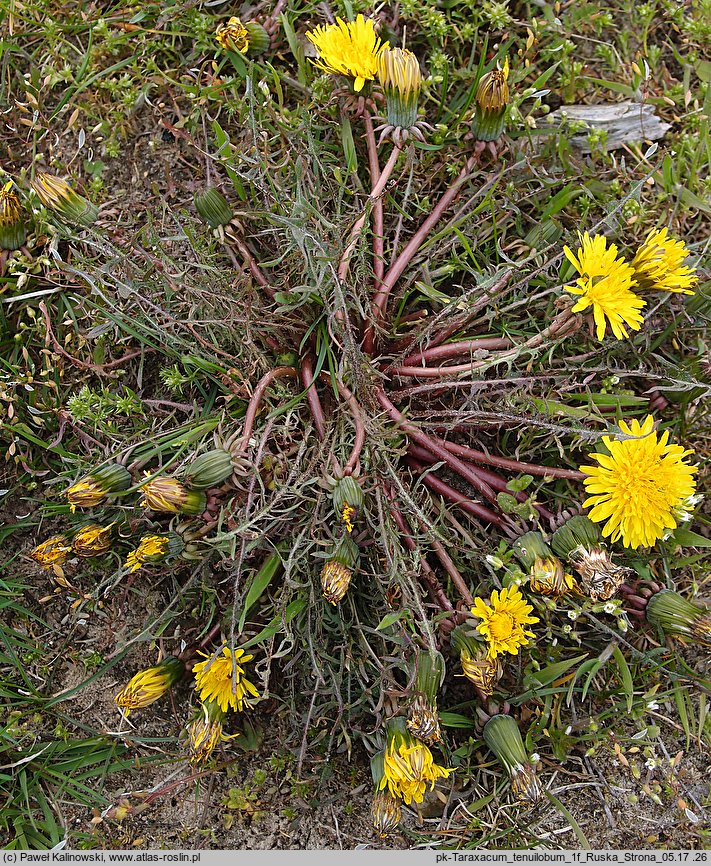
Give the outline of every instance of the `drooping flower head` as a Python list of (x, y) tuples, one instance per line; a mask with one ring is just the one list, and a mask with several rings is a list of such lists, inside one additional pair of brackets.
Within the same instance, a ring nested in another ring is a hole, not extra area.
[(38, 172), (35, 178), (31, 183), (34, 190), (43, 205), (48, 209), (57, 213), (72, 222), (86, 227), (90, 226), (98, 219), (98, 210), (94, 204), (75, 191), (67, 182), (62, 179), (44, 172)]
[(513, 547), (515, 552), (529, 576), (529, 586), (532, 591), (543, 595), (559, 597), (575, 589), (576, 583), (573, 577), (566, 573), (561, 560), (556, 557), (550, 547), (545, 541), (541, 533), (537, 531), (529, 531), (515, 540)]
[(512, 791), (520, 802), (533, 805), (543, 797), (543, 789), (535, 774), (535, 770), (526, 752), (517, 723), (510, 715), (499, 714), (491, 717), (483, 729), (483, 739), (505, 769), (510, 778)]
[(387, 789), (381, 789), (381, 784), (385, 776), (384, 757), (386, 752), (382, 751), (375, 754), (371, 760), (371, 769), (374, 785), (374, 791), (371, 809), (371, 813), (373, 825), (380, 837), (384, 838), (396, 829), (401, 819), (401, 809), (400, 800)]
[(217, 28), (215, 32), (215, 39), (221, 47), (228, 51), (233, 51), (239, 53), (246, 53), (249, 47), (249, 35), (246, 28), (238, 17), (231, 16), (226, 23), (221, 23)]
[(517, 586), (503, 588), (500, 593), (495, 589), (491, 595), (491, 604), (487, 605), (480, 597), (474, 599), (473, 615), (481, 620), (476, 628), (489, 644), (489, 653), (492, 659), (503, 653), (518, 654), (519, 647), (529, 644), (528, 638), (535, 637), (533, 633), (524, 629), (526, 625), (537, 623), (539, 618), (530, 616), (533, 607), (525, 601)]
[(575, 580), (571, 592), (580, 593), (580, 587), (595, 602), (609, 600), (618, 593), (630, 573), (630, 569), (616, 564), (613, 560), (611, 553), (601, 541), (599, 528), (588, 516), (574, 515), (558, 528), (551, 538), (551, 544), (556, 554), (567, 559), (571, 564), (581, 579), (581, 586)]
[(343, 599), (349, 587), (358, 563), (359, 555), (358, 548), (348, 533), (336, 543), (331, 550), (321, 570), (320, 578), (323, 595), (328, 602), (335, 606)]
[(696, 467), (683, 461), (694, 452), (669, 443), (669, 432), (665, 431), (659, 438), (654, 430), (654, 419), (650, 414), (641, 426), (636, 419), (629, 424), (620, 421), (620, 437), (604, 436), (602, 440), (609, 454), (589, 454), (598, 464), (579, 467), (588, 477), (583, 481), (589, 497), (583, 506), (590, 509), (589, 516), (592, 521), (605, 523), (601, 534), (614, 542), (621, 538), (623, 545), (634, 549), (643, 546), (651, 546), (677, 525), (677, 512), (694, 493)]
[(151, 479), (142, 486), (141, 491), (143, 497), (141, 505), (154, 511), (193, 515), (201, 513), (206, 508), (206, 498), (204, 493), (190, 490), (177, 479), (165, 476), (157, 476), (150, 478), (150, 473), (145, 474)]
[(388, 720), (388, 738), (384, 756), (384, 773), (380, 783), (380, 790), (388, 789), (392, 796), (401, 799), (409, 806), (412, 802), (422, 803), (428, 782), (432, 790), (438, 778), (447, 778), (453, 770), (442, 767), (434, 763), (432, 754), (428, 746), (413, 737), (408, 731), (403, 716)]
[(175, 656), (170, 656), (158, 665), (138, 672), (120, 692), (115, 696), (115, 702), (127, 717), (131, 711), (146, 707), (158, 700), (170, 687), (183, 677), (185, 670), (183, 662)]
[(592, 308), (598, 340), (603, 341), (608, 321), (615, 338), (620, 339), (629, 336), (625, 326), (638, 331), (644, 321), (640, 311), (647, 303), (631, 290), (636, 283), (635, 273), (631, 266), (620, 257), (615, 243), (608, 247), (605, 235), (595, 235), (592, 239), (587, 232), (579, 236), (581, 245), (575, 256), (569, 247), (564, 246), (564, 253), (580, 275), (575, 286), (566, 286), (566, 290), (581, 297), (572, 309), (573, 313)]
[(340, 18), (336, 18), (336, 24), (320, 25), (305, 35), (319, 52), (319, 60), (312, 61), (317, 67), (326, 72), (340, 75), (354, 79), (354, 92), (359, 93), (367, 81), (373, 80), (377, 72), (378, 55), (389, 43), (382, 43), (375, 31), (374, 21), (359, 14), (354, 22), (347, 22)]
[(79, 507), (92, 507), (101, 503), (113, 493), (127, 490), (132, 484), (131, 475), (125, 467), (119, 464), (112, 464), (95, 469), (66, 490), (64, 494), (69, 503), (72, 513)]
[(187, 727), (187, 731), (189, 746), (190, 762), (194, 764), (205, 763), (219, 743), (235, 738), (240, 734), (226, 735), (223, 730), (223, 725), (225, 717), (225, 713), (216, 701), (209, 701), (200, 704), (199, 710), (194, 718)]
[(197, 664), (192, 668), (195, 679), (195, 688), (199, 693), (201, 702), (215, 701), (224, 713), (229, 707), (236, 711), (243, 711), (245, 707), (251, 708), (260, 696), (256, 688), (245, 676), (243, 665), (253, 659), (253, 655), (245, 653), (242, 649), (232, 650), (225, 645), (220, 653), (211, 655), (200, 653), (206, 660)]
[(57, 568), (63, 564), (72, 549), (70, 540), (64, 535), (56, 535), (41, 543), (30, 552), (29, 556), (43, 568), (48, 569), (53, 569)]
[(10, 180), (0, 190), (0, 250), (16, 250), (24, 244), (26, 239), (26, 231), (23, 216), (23, 210), (19, 198), (13, 189), (13, 184)]
[(684, 242), (669, 237), (668, 230), (665, 226), (660, 230), (653, 230), (639, 249), (631, 263), (640, 290), (653, 290), (694, 295), (692, 288), (698, 281), (695, 270), (683, 264), (690, 253)]
[(677, 636), (684, 642), (693, 645), (711, 648), (711, 609), (699, 606), (675, 592), (667, 589), (663, 589), (651, 597), (646, 605), (645, 614), (647, 621), (661, 629), (665, 634)]
[(106, 552), (111, 546), (111, 537), (114, 523), (104, 526), (97, 524), (89, 524), (81, 528), (72, 538), (72, 546), (73, 552), (82, 557), (90, 557), (100, 555)]
[(179, 536), (171, 533), (166, 535), (150, 534), (142, 537), (137, 548), (130, 552), (127, 556), (124, 567), (131, 573), (136, 571), (146, 564), (159, 562), (171, 555), (178, 553), (184, 546)]

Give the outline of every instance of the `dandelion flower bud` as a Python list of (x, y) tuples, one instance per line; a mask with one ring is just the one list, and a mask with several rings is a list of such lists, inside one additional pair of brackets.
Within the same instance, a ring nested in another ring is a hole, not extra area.
[(238, 17), (233, 16), (225, 23), (221, 23), (217, 28), (215, 32), (215, 38), (221, 47), (227, 51), (232, 51), (237, 53), (246, 54), (249, 47), (249, 34), (245, 26)]
[(334, 605), (338, 604), (344, 597), (349, 587), (358, 559), (358, 548), (348, 535), (333, 548), (321, 570), (321, 583), (323, 594), (327, 601)]
[(102, 526), (98, 524), (89, 524), (79, 529), (72, 539), (72, 549), (78, 556), (86, 558), (103, 554), (111, 548), (111, 537), (114, 524), (113, 523), (107, 526)]
[(233, 459), (230, 453), (222, 449), (214, 449), (197, 457), (189, 466), (185, 474), (185, 481), (191, 488), (200, 489), (205, 489), (219, 485), (230, 477), (233, 471)]
[(413, 126), (417, 120), (419, 99), (422, 83), (422, 75), (419, 63), (414, 53), (406, 49), (396, 48), (386, 48), (378, 55), (377, 68), (378, 79), (386, 96), (387, 106), (387, 120), (392, 126), (407, 129)]
[(94, 470), (66, 490), (65, 495), (73, 513), (77, 507), (92, 507), (101, 503), (113, 493), (129, 489), (132, 483), (131, 475), (125, 467), (119, 464), (111, 464)]
[(40, 171), (32, 182), (32, 187), (43, 205), (48, 209), (60, 215), (70, 222), (86, 227), (90, 226), (98, 219), (98, 210), (96, 206), (78, 193), (62, 179)]
[(490, 718), (483, 730), (483, 737), (485, 742), (509, 775), (513, 792), (519, 802), (530, 804), (536, 804), (543, 796), (543, 790), (536, 776), (534, 768), (526, 752), (518, 726), (511, 716), (500, 714)]
[(476, 110), (472, 128), (473, 135), (476, 140), (485, 142), (497, 140), (503, 133), (505, 125), (505, 114), (510, 96), (508, 84), (509, 67), (508, 58), (505, 58), (503, 69), (496, 69), (482, 76), (478, 85), (476, 96)]
[(499, 658), (492, 658), (488, 651), (488, 645), (468, 634), (464, 626), (457, 626), (450, 634), (453, 647), (460, 652), (460, 660), (464, 676), (485, 696), (492, 696), (497, 682), (503, 674), (503, 666)]
[(23, 214), (23, 209), (18, 196), (13, 190), (13, 184), (10, 180), (0, 190), (0, 249), (10, 251), (18, 249), (26, 242), (26, 229)]
[(173, 532), (165, 535), (149, 534), (142, 537), (137, 547), (127, 555), (124, 566), (131, 574), (147, 564), (152, 564), (160, 562), (172, 556), (178, 555), (184, 548), (184, 541)]
[(552, 550), (544, 540), (540, 532), (528, 532), (515, 541), (513, 547), (522, 564), (528, 571), (530, 590), (548, 596), (560, 597), (574, 588), (575, 582), (571, 576), (566, 574), (562, 562), (554, 555)]
[(690, 644), (696, 644), (707, 648), (711, 647), (711, 609), (697, 605), (671, 590), (664, 590), (651, 596), (646, 607), (646, 620), (660, 629), (666, 634), (677, 636)]
[(218, 229), (229, 224), (233, 218), (234, 214), (226, 199), (220, 191), (213, 187), (209, 187), (202, 191), (194, 194), (194, 204), (199, 215), (206, 224), (212, 229)]
[(401, 819), (401, 809), (400, 800), (387, 789), (381, 789), (381, 784), (385, 778), (384, 759), (385, 752), (381, 751), (371, 758), (371, 771), (375, 788), (371, 809), (373, 825), (381, 838), (385, 838), (397, 828)]
[(387, 789), (393, 797), (401, 799), (409, 806), (412, 802), (422, 803), (428, 782), (432, 790), (438, 779), (447, 777), (454, 771), (435, 764), (429, 746), (414, 738), (407, 729), (404, 717), (396, 717), (387, 721), (387, 743), (383, 759), (384, 771), (379, 785), (381, 790)]
[[(154, 511), (181, 514), (193, 515), (198, 514), (205, 510), (206, 500), (204, 493), (190, 490), (175, 478), (164, 476), (158, 476), (152, 478), (141, 487), (142, 498), (141, 505)], [(150, 478), (150, 473), (145, 474)]]
[(223, 729), (223, 725), (226, 714), (216, 701), (208, 701), (201, 704), (198, 712), (187, 728), (189, 746), (190, 762), (194, 764), (198, 764), (206, 762), (218, 744), (224, 741), (235, 738), (239, 734), (225, 735)]
[(171, 687), (182, 678), (185, 672), (185, 667), (182, 661), (174, 656), (170, 656), (158, 665), (138, 672), (120, 692), (115, 696), (115, 702), (127, 717), (134, 710), (146, 707), (158, 700)]

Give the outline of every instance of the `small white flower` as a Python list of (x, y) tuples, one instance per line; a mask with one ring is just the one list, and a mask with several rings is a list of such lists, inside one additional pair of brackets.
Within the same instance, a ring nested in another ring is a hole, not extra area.
[(659, 705), (657, 701), (655, 700), (650, 700), (652, 701), (647, 702), (646, 707), (649, 710), (657, 710), (659, 709)]
[(536, 752), (535, 752), (530, 755), (530, 763), (535, 765), (536, 764), (541, 761), (540, 754)]
[(568, 618), (574, 621), (578, 619), (578, 615), (577, 611), (573, 610), (569, 610), (567, 613)]
[(649, 758), (645, 763), (646, 767), (651, 770), (655, 769), (658, 765), (657, 759), (653, 758)]
[(568, 634), (572, 631), (572, 626), (568, 624), (564, 624), (563, 626), (562, 624), (562, 629), (563, 633)]
[(498, 569), (503, 568), (504, 563), (499, 557), (492, 555), (487, 555), (486, 560), (493, 568)]
[(615, 613), (617, 606), (616, 602), (612, 601), (608, 601), (610, 602), (605, 603), (603, 609), (605, 613), (611, 614)]

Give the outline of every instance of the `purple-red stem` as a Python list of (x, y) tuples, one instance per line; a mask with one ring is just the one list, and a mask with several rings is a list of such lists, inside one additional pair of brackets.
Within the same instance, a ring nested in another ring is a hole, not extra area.
[(350, 456), (343, 470), (343, 475), (351, 475), (356, 468), (365, 440), (365, 429), (359, 404), (352, 393), (340, 380), (335, 380), (340, 394), (347, 402), (354, 422), (356, 433), (354, 445)]
[(443, 440), (439, 440), (448, 451), (466, 460), (541, 477), (555, 477), (578, 481), (586, 477), (584, 473), (574, 470), (546, 467), (509, 458), (495, 456), (461, 445)]
[(476, 163), (476, 158), (472, 155), (467, 160), (456, 181), (447, 189), (431, 212), (393, 263), (383, 278), (381, 286), (374, 295), (371, 312), (371, 318), (366, 329), (364, 341), (364, 352), (372, 355), (375, 349), (376, 334), (383, 321), (390, 292), (419, 249), (432, 228), (436, 224), (459, 193), (462, 185)]
[(325, 417), (314, 379), (313, 364), (312, 355), (309, 353), (302, 358), (300, 368), (301, 381), (306, 391), (307, 401), (312, 415), (319, 440), (324, 441), (326, 434), (326, 426)]
[[(380, 196), (374, 203), (373, 208), (373, 268), (375, 280), (374, 284), (376, 291), (380, 286), (384, 272), (384, 214), (383, 201)], [(363, 116), (366, 134), (366, 138), (371, 179), (371, 188), (375, 186), (381, 175), (377, 151), (377, 147), (371, 115), (366, 111)]]
[(255, 419), (265, 393), (271, 382), (278, 378), (291, 377), (298, 378), (297, 371), (292, 367), (279, 367), (270, 371), (260, 379), (253, 393), (247, 408), (242, 436), (240, 442), (239, 450), (247, 447), (253, 431)]
[(426, 364), (431, 361), (443, 360), (468, 354), (482, 349), (489, 350), (507, 349), (512, 346), (511, 339), (498, 337), (489, 337), (485, 338), (476, 338), (433, 347), (413, 353), (405, 358), (402, 362), (402, 367), (420, 364)]

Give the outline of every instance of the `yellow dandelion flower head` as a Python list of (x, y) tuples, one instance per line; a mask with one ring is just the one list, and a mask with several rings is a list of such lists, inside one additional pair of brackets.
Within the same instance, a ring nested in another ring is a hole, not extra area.
[(178, 658), (171, 656), (158, 665), (138, 672), (115, 697), (115, 703), (127, 717), (132, 710), (146, 707), (158, 700), (184, 673), (184, 665)]
[(218, 25), (215, 34), (215, 38), (222, 48), (229, 51), (233, 51), (244, 54), (248, 51), (249, 45), (249, 32), (239, 18), (233, 16), (229, 18), (228, 22)]
[(13, 183), (10, 181), (0, 189), (0, 227), (8, 227), (13, 226), (21, 219), (22, 213), (22, 207), (18, 196), (13, 190)]
[(482, 653), (482, 657), (475, 657), (464, 648), (460, 654), (460, 659), (463, 675), (478, 688), (485, 696), (491, 696), (498, 680), (503, 675), (503, 667), (500, 660), (493, 659), (488, 653)]
[(233, 650), (225, 646), (219, 654), (210, 656), (200, 653), (207, 660), (194, 665), (193, 670), (195, 677), (195, 688), (198, 692), (202, 702), (214, 701), (224, 713), (229, 707), (236, 711), (252, 707), (260, 696), (254, 685), (245, 677), (243, 664), (252, 660), (254, 656), (239, 649)]
[(320, 69), (327, 72), (353, 78), (355, 93), (360, 92), (367, 81), (374, 79), (377, 73), (377, 64), (379, 53), (390, 44), (383, 43), (376, 34), (374, 21), (359, 14), (354, 22), (347, 22), (340, 18), (336, 18), (336, 24), (320, 25), (305, 35), (319, 52), (319, 59), (312, 62)]
[[(154, 511), (176, 513), (180, 511), (187, 498), (187, 489), (181, 482), (174, 478), (162, 476), (153, 478), (146, 483), (141, 489), (142, 497), (141, 505)], [(149, 477), (151, 473), (146, 473)]]
[(74, 536), (72, 540), (72, 547), (74, 552), (78, 555), (84, 557), (89, 557), (101, 554), (107, 551), (111, 545), (111, 536), (114, 523), (107, 526), (102, 526), (98, 524), (90, 524), (80, 529)]
[(638, 331), (644, 321), (640, 311), (647, 303), (630, 289), (636, 284), (634, 269), (619, 256), (615, 243), (608, 246), (604, 235), (595, 235), (592, 239), (587, 232), (579, 236), (581, 245), (575, 256), (569, 247), (564, 246), (564, 253), (581, 276), (577, 281), (577, 286), (565, 286), (566, 290), (581, 297), (571, 310), (575, 313), (592, 307), (596, 328), (597, 339), (603, 341), (608, 320), (615, 337), (620, 340), (629, 336), (625, 326)]
[(379, 789), (387, 789), (395, 797), (402, 799), (407, 804), (422, 802), (427, 784), (433, 789), (436, 781), (441, 778), (446, 778), (454, 771), (436, 764), (428, 746), (412, 737), (408, 732), (398, 732), (388, 740), (384, 756), (384, 773), (379, 785)]
[(50, 569), (63, 563), (71, 551), (71, 543), (67, 537), (63, 535), (57, 535), (48, 539), (33, 549), (28, 555), (43, 568)]
[(144, 564), (161, 559), (165, 554), (168, 548), (170, 541), (167, 536), (155, 535), (147, 535), (142, 538), (137, 548), (128, 554), (124, 566), (131, 573), (141, 568)]
[(660, 230), (653, 230), (639, 249), (631, 263), (641, 290), (655, 290), (694, 295), (692, 288), (698, 281), (694, 268), (683, 265), (690, 252), (683, 241), (674, 239), (668, 235), (667, 227)]
[(491, 596), (491, 605), (487, 605), (481, 598), (475, 598), (472, 613), (482, 621), (476, 627), (489, 644), (489, 654), (494, 658), (503, 653), (518, 654), (519, 647), (526, 645), (534, 634), (526, 630), (524, 626), (539, 622), (537, 617), (529, 616), (534, 608), (525, 601), (518, 586), (503, 588), (500, 593), (494, 589)]
[(497, 69), (483, 75), (477, 88), (476, 99), (480, 109), (485, 112), (500, 111), (505, 108), (509, 101), (510, 95), (508, 84), (509, 68), (508, 57), (505, 57), (503, 69)]
[(87, 476), (68, 488), (65, 492), (65, 496), (69, 503), (72, 513), (79, 507), (92, 507), (101, 503), (107, 496), (109, 492), (100, 482)]
[(377, 56), (377, 73), (380, 84), (386, 90), (396, 90), (402, 97), (415, 96), (420, 92), (422, 84), (422, 75), (418, 59), (415, 54), (407, 49), (384, 47)]
[(641, 425), (635, 419), (629, 424), (620, 421), (621, 438), (606, 436), (602, 440), (609, 454), (589, 454), (598, 464), (579, 467), (588, 477), (583, 481), (589, 497), (583, 506), (591, 509), (588, 516), (595, 522), (606, 522), (601, 534), (615, 542), (620, 538), (625, 546), (635, 549), (642, 546), (651, 546), (677, 525), (676, 511), (694, 494), (696, 485), (693, 477), (698, 468), (683, 461), (694, 452), (669, 443), (669, 431), (658, 436), (654, 429), (654, 420), (650, 414)]

